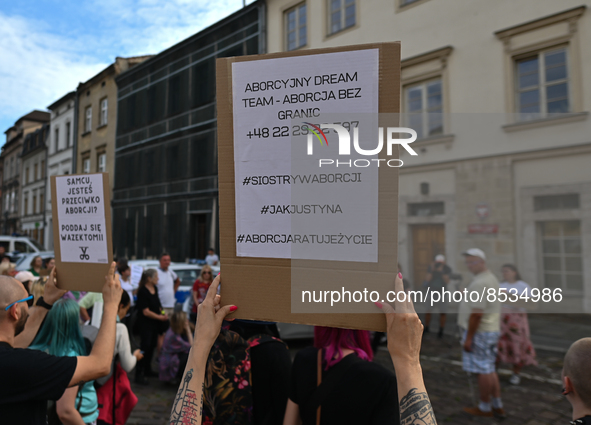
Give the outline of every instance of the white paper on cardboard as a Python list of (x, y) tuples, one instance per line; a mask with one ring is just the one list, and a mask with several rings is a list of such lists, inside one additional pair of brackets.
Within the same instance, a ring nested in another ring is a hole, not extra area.
[(131, 274), (130, 279), (131, 283), (134, 288), (138, 286), (142, 276), (143, 270), (142, 266), (136, 265), (130, 265)]
[[(242, 257), (280, 258), (377, 262), (378, 168), (338, 169), (339, 179), (334, 185), (319, 183), (325, 179), (335, 179), (335, 172), (318, 169), (318, 160), (306, 156), (306, 139), (302, 130), (302, 121), (321, 124), (317, 121), (328, 114), (335, 118), (356, 114), (377, 115), (379, 91), (379, 49), (362, 50), (232, 63), (236, 224), (236, 256)], [(338, 155), (336, 132), (332, 131), (329, 141), (331, 155)], [(314, 139), (316, 152), (326, 148)], [(346, 241), (350, 243), (333, 243), (335, 238)], [(372, 241), (368, 243), (353, 243), (353, 241)], [(341, 178), (348, 172), (345, 183)]]
[(105, 223), (105, 205), (103, 195), (103, 174), (89, 174), (84, 176), (64, 176), (56, 177), (56, 195), (59, 229), (57, 237), (60, 246), (61, 262), (84, 263), (99, 263), (104, 264), (108, 263), (107, 240), (107, 229)]

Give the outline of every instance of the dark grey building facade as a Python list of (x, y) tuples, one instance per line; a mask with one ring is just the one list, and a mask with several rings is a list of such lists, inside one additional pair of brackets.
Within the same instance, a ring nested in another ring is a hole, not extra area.
[(115, 178), (112, 204), (114, 253), (117, 257), (138, 258), (155, 257), (165, 250), (171, 254), (173, 261), (183, 261), (190, 258), (204, 258), (209, 247), (218, 248), (218, 197), (215, 80), (215, 58), (256, 54), (264, 52), (264, 3), (255, 2), (221, 21), (123, 73), (116, 80), (118, 87), (118, 112), (115, 157)]

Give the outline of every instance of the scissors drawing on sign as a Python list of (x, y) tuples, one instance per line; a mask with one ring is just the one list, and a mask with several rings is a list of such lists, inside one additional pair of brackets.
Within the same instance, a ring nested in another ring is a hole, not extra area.
[(89, 254), (86, 253), (88, 249), (88, 247), (80, 247), (81, 251), (82, 249), (82, 254), (80, 254), (80, 259), (83, 260), (89, 260), (90, 258)]

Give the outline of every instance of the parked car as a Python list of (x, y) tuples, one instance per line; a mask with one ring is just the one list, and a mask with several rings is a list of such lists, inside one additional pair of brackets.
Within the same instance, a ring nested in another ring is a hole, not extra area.
[(9, 256), (13, 257), (19, 254), (26, 253), (40, 252), (46, 250), (35, 240), (25, 236), (20, 236), (0, 235), (0, 246), (4, 247), (6, 252), (12, 254)]
[(54, 251), (43, 251), (41, 252), (37, 252), (20, 255), (16, 261), (16, 271), (25, 271), (30, 269), (30, 265), (32, 260), (37, 256), (41, 256), (44, 261), (49, 258), (55, 258)]

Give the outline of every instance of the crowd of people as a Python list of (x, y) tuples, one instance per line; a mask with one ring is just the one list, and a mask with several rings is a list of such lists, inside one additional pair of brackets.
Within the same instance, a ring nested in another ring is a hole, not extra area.
[[(293, 363), (274, 323), (230, 319), (237, 306), (223, 304), (218, 291), (222, 275), (213, 278), (206, 265), (194, 285), (195, 325), (185, 313), (171, 307), (179, 278), (169, 269), (170, 255), (162, 254), (158, 269), (145, 269), (136, 288), (130, 281), (126, 261), (111, 264), (101, 293), (72, 293), (58, 288), (54, 266), (42, 285), (38, 279), (19, 280), (7, 275), (0, 276), (0, 407), (5, 423), (34, 424), (123, 424), (137, 400), (130, 388), (126, 374), (136, 369), (135, 382), (145, 385), (151, 376), (178, 386), (169, 423), (215, 423), (296, 424), (367, 423), (436, 424), (436, 418), (425, 387), (419, 357), (424, 328), (409, 297), (393, 303), (374, 303), (385, 313), (387, 346), (395, 373), (372, 361), (374, 353), (368, 331), (315, 327), (314, 346), (298, 351)], [(498, 362), (512, 363), (517, 378), (522, 367), (536, 362), (529, 335), (526, 312), (521, 305), (503, 306), (488, 301), (462, 304), (457, 319), (462, 331), (463, 369), (479, 376), (480, 404), (465, 410), (476, 416), (504, 415), (496, 366)], [(564, 360), (563, 393), (573, 408), (573, 420), (580, 424), (591, 423), (591, 338), (585, 338), (572, 344)], [(514, 265), (503, 266), (503, 284), (487, 269), (485, 253), (475, 248), (464, 252), (467, 267), (475, 276), (468, 289), (488, 288), (527, 289)], [(135, 308), (141, 347), (132, 352), (130, 334), (135, 326), (128, 319), (131, 306)], [(438, 285), (446, 285), (450, 270), (435, 265), (428, 272)], [(395, 292), (405, 291), (401, 272), (393, 283)], [(31, 264), (32, 271), (42, 274), (44, 265)], [(96, 326), (82, 324), (99, 316)], [(151, 368), (158, 363), (158, 372)]]

